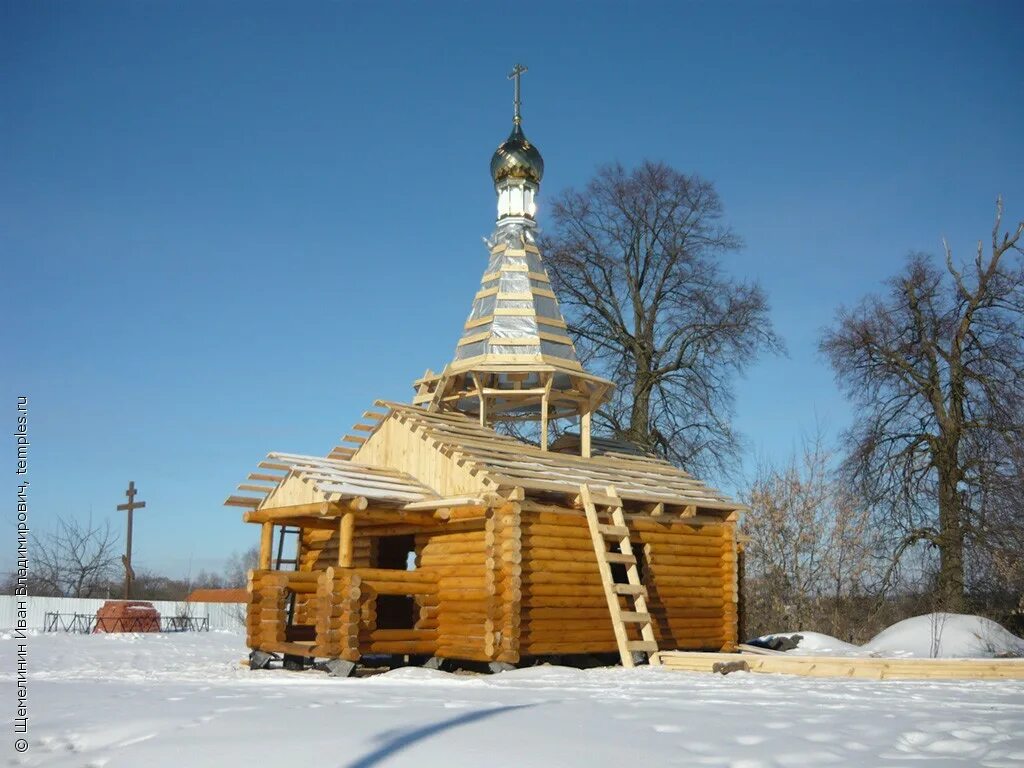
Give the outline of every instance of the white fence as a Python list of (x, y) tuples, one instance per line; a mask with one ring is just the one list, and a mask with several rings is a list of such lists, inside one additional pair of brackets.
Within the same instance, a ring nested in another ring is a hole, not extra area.
[[(20, 598), (3, 594), (0, 598), (0, 631), (10, 631), (17, 626), (18, 600), (27, 600), (27, 629), (43, 630), (45, 614), (50, 613), (95, 615), (97, 610), (105, 603), (104, 599), (36, 597)], [(244, 628), (245, 605), (241, 603), (196, 603), (169, 601), (150, 601), (163, 617), (184, 616), (209, 619), (209, 630), (240, 630)]]

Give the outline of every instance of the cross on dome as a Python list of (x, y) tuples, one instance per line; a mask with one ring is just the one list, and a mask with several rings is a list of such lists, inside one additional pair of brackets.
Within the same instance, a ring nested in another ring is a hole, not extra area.
[(518, 126), (521, 122), (521, 116), (520, 112), (521, 106), (521, 75), (527, 71), (529, 68), (517, 62), (507, 79), (514, 80), (514, 124)]

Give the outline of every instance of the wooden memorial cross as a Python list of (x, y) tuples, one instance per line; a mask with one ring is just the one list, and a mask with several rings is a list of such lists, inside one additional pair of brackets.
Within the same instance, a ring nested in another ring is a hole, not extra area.
[(131, 599), (131, 588), (134, 577), (134, 573), (131, 564), (132, 549), (133, 515), (134, 510), (146, 507), (145, 501), (134, 501), (137, 492), (134, 481), (130, 481), (126, 493), (128, 499), (127, 503), (117, 505), (117, 511), (127, 511), (126, 554), (122, 556), (122, 561), (125, 568), (125, 576), (124, 599)]

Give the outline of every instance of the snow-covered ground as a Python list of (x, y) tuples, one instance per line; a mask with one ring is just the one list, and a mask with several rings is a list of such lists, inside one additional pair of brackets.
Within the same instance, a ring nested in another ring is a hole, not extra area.
[[(233, 766), (334, 766), (352, 768), (415, 766), (419, 768), (663, 765), (756, 767), (859, 766), (895, 765), (926, 757), (941, 765), (1024, 766), (1024, 685), (1018, 682), (913, 682), (833, 680), (736, 673), (725, 676), (678, 672), (659, 668), (578, 670), (541, 666), (490, 676), (465, 676), (408, 668), (364, 679), (332, 679), (318, 672), (249, 671), (239, 663), (246, 653), (241, 635), (215, 633), (169, 635), (39, 635), (29, 638), (30, 750), (18, 756), (8, 735), (9, 764), (26, 766), (223, 768)], [(0, 668), (15, 669), (15, 642), (0, 638)]]
[(995, 656), (1024, 656), (1024, 641), (993, 621), (977, 616), (943, 613), (933, 613), (903, 620), (882, 631), (862, 646), (854, 645), (828, 635), (814, 632), (797, 632), (781, 633), (767, 637), (800, 637), (798, 647), (788, 652), (797, 655), (823, 655), (907, 658), (991, 658)]

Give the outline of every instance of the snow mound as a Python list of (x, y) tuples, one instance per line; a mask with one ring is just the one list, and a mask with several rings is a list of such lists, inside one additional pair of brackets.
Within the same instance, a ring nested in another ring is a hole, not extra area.
[(393, 669), (370, 679), (389, 681), (395, 680), (410, 681), (452, 681), (457, 682), (461, 679), (456, 675), (446, 671), (415, 667), (410, 666)]
[(764, 639), (787, 637), (798, 641), (798, 647), (787, 652), (794, 655), (859, 656), (913, 658), (990, 658), (1002, 656), (1024, 656), (1024, 639), (1017, 637), (995, 622), (980, 616), (943, 613), (932, 613), (903, 620), (884, 630), (860, 647), (822, 633), (798, 631), (767, 635)]
[(995, 622), (980, 616), (943, 613), (933, 613), (906, 619), (882, 631), (861, 648), (873, 655), (886, 656), (972, 658), (1012, 655), (1024, 655), (1024, 639), (1017, 637)]
[(790, 652), (797, 654), (843, 655), (854, 653), (859, 650), (859, 646), (848, 643), (837, 638), (823, 633), (811, 632), (794, 632), (766, 636), (770, 638), (787, 637), (791, 639), (798, 639), (798, 647)]

